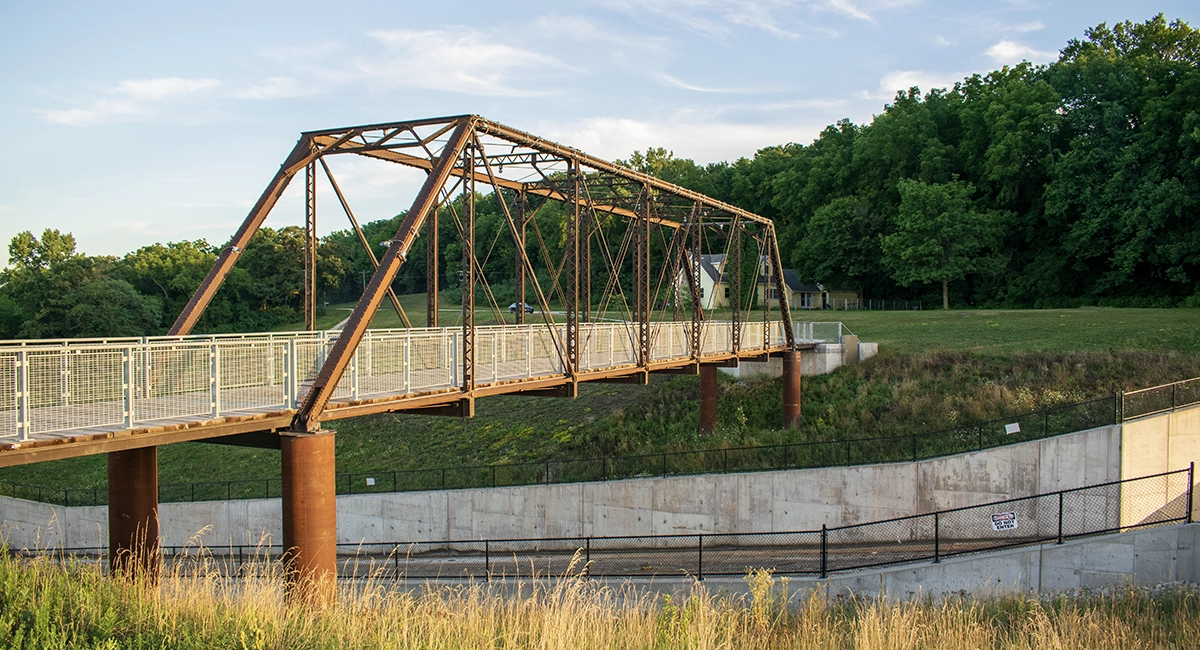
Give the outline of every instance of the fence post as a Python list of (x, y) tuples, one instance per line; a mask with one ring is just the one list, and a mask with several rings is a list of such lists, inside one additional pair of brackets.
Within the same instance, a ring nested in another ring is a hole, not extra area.
[(728, 452), (727, 448), (722, 449), (723, 455), (723, 473), (728, 474)]
[(17, 418), (18, 440), (30, 440), (31, 430), (31, 403), (29, 391), (29, 371), (28, 352), (22, 348), (16, 354), (16, 380), (18, 414)]
[(820, 578), (825, 579), (827, 576), (827, 570), (828, 566), (827, 561), (827, 524), (823, 523), (821, 531), (820, 554)]
[(665, 477), (667, 476), (667, 463), (666, 459), (667, 457), (666, 453), (662, 453), (662, 476)]
[(496, 486), (496, 466), (493, 464), (491, 467), (491, 485), (494, 489)]
[(134, 358), (133, 348), (127, 345), (122, 352), (123, 379), (125, 384), (123, 394), (124, 402), (123, 406), (124, 414), (124, 424), (125, 428), (130, 429), (134, 427), (134, 395), (136, 382)]
[(441, 489), (445, 490), (446, 482), (446, 472), (445, 468), (441, 468)]
[(1119, 424), (1123, 423), (1124, 415), (1124, 391), (1118, 391), (1114, 395), (1114, 424)]
[(590, 575), (590, 546), (591, 538), (586, 536), (585, 541), (585, 567), (588, 567), (588, 572)]
[(217, 343), (210, 344), (210, 362), (209, 366), (210, 382), (210, 398), (211, 416), (214, 418), (219, 417), (220, 409), (220, 401), (219, 378), (220, 367), (219, 360), (219, 352)]
[(912, 462), (916, 463), (918, 459), (917, 456), (918, 453), (917, 448), (917, 437), (915, 433), (911, 437), (912, 445), (911, 443), (912, 451)]
[(1057, 542), (1060, 545), (1064, 543), (1063, 536), (1063, 526), (1064, 504), (1064, 493), (1059, 490), (1058, 497), (1058, 519)]
[(1193, 521), (1193, 513), (1192, 515), (1194, 501), (1193, 500), (1194, 470), (1195, 461), (1189, 463), (1188, 476), (1187, 507), (1186, 523), (1191, 524)]
[(490, 582), (490, 541), (485, 538), (485, 577), (487, 582)]
[(940, 517), (938, 512), (934, 512), (934, 563), (940, 563)]
[(545, 463), (545, 472), (544, 476), (545, 484), (550, 484), (550, 470), (549, 466), (550, 464), (548, 460)]
[(1050, 412), (1048, 408), (1044, 414), (1044, 425), (1043, 438), (1049, 437), (1049, 418)]
[(703, 535), (697, 535), (698, 541), (698, 564), (697, 579), (703, 581)]

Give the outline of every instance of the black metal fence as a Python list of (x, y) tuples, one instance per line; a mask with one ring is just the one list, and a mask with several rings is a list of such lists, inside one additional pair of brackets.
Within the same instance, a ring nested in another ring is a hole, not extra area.
[(831, 299), (828, 303), (831, 309), (840, 310), (922, 310), (921, 301), (871, 299)]
[[(777, 574), (824, 577), (841, 572), (919, 562), (938, 562), (947, 558), (1042, 543), (1057, 543), (1088, 536), (1193, 521), (1194, 466), (1172, 472), (1025, 497), (853, 525), (792, 532), (594, 537), (437, 541), (339, 545), (339, 576), (392, 580), (481, 579), (585, 574), (594, 577), (732, 576), (766, 568)], [(169, 562), (209, 562), (208, 568), (235, 574), (279, 560), (279, 546), (247, 545), (220, 548), (164, 547), (160, 550)], [(47, 552), (51, 554), (103, 558), (105, 548)]]
[(1200, 377), (1122, 394), (1122, 418), (1127, 420), (1169, 411), (1179, 408), (1200, 403)]
[[(895, 462), (911, 462), (1029, 441), (1117, 423), (1119, 398), (1116, 395), (927, 433), (764, 446), (737, 447), (639, 455), (443, 468), (346, 473), (337, 475), (337, 494), (356, 494), (517, 486), (704, 474), (801, 469)], [(279, 478), (256, 479), (159, 485), (159, 503), (281, 497), (281, 483)], [(62, 489), (0, 482), (0, 494), (69, 506), (106, 505), (107, 488)]]

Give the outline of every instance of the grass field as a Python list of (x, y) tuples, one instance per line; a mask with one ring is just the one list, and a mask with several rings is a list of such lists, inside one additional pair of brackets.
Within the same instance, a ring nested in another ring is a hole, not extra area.
[[(654, 377), (650, 387), (584, 383), (579, 400), (508, 396), (480, 399), (474, 420), (407, 415), (379, 415), (336, 422), (338, 472), (364, 472), (677, 451), (715, 447), (826, 440), (925, 432), (1200, 375), (1200, 310), (1084, 309), (1034, 311), (796, 312), (796, 320), (842, 320), (865, 341), (879, 341), (881, 356), (865, 363), (804, 381), (804, 428), (782, 430), (779, 380), (738, 383), (724, 377), (720, 388), (718, 432), (704, 438), (698, 435), (698, 391), (696, 377)], [(159, 450), (160, 482), (167, 483), (279, 477), (278, 452), (195, 443), (164, 446)], [(87, 457), (0, 470), (0, 480), (65, 488), (103, 488), (107, 481), (104, 457)], [(423, 302), (423, 296), (405, 296), (406, 302)]]
[(909, 354), (934, 351), (952, 351), (983, 354), (1047, 351), (1054, 352), (1121, 350), (1125, 349), (1200, 354), (1200, 309), (1143, 309), (1083, 308), (1050, 310), (912, 311), (794, 311), (795, 320), (842, 321), (864, 341), (878, 341), (882, 350)]
[(237, 581), (226, 580), (215, 570), (168, 574), (156, 588), (105, 578), (95, 566), (63, 567), (52, 562), (20, 560), (0, 554), (0, 641), (10, 648), (281, 648), (406, 648), (445, 649), (475, 648), (569, 650), (582, 648), (711, 649), (829, 648), (834, 649), (1052, 648), (1056, 650), (1194, 647), (1200, 632), (1200, 593), (1182, 587), (1153, 592), (1128, 588), (1109, 593), (1038, 598), (1017, 595), (986, 598), (957, 597), (901, 603), (867, 599), (833, 600), (790, 593), (787, 582), (761, 572), (746, 576), (748, 595), (717, 594), (698, 583), (671, 596), (652, 595), (626, 585), (613, 588), (588, 579), (526, 579), (519, 593), (485, 584), (438, 586), (406, 593), (372, 582), (343, 587), (336, 604), (311, 607), (287, 607), (277, 569), (248, 573)]

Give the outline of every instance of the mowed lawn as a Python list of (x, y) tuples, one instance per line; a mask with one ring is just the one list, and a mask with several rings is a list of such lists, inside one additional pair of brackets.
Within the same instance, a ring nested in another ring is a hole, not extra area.
[(1081, 308), (1048, 310), (856, 311), (793, 311), (794, 319), (805, 321), (841, 321), (863, 341), (879, 342), (881, 351), (904, 353), (947, 351), (1002, 354), (1041, 351), (1056, 352), (1120, 350), (1171, 351), (1200, 354), (1200, 309), (1147, 309)]

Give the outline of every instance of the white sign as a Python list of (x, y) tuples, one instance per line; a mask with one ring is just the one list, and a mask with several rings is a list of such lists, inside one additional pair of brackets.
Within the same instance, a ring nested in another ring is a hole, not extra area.
[(994, 531), (1014, 530), (1018, 528), (1018, 524), (1016, 514), (1013, 510), (1008, 512), (996, 513), (991, 514), (991, 523)]
[(369, 486), (374, 486), (376, 483), (374, 478), (372, 477), (368, 477), (370, 478), (366, 478), (366, 485)]
[(1005, 425), (1005, 432), (1009, 435), (1021, 432), (1019, 423), (1011, 423)]

